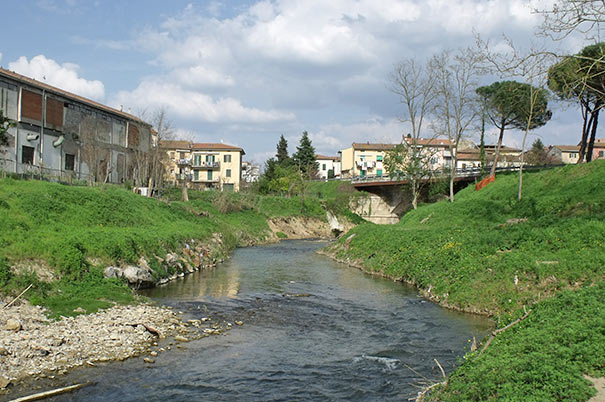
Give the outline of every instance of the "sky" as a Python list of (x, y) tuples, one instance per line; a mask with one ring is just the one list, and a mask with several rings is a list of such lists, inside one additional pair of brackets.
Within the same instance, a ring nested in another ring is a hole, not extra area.
[[(251, 1), (111, 0), (6, 0), (3, 4), (3, 22), (3, 38), (0, 42), (0, 63), (3, 67), (80, 95), (147, 118), (163, 107), (177, 137), (198, 142), (222, 142), (243, 147), (248, 161), (259, 163), (274, 155), (280, 134), (288, 140), (290, 152), (294, 152), (303, 131), (307, 131), (318, 154), (332, 155), (356, 142), (397, 143), (409, 129), (402, 120), (404, 113), (399, 97), (389, 90), (394, 65), (407, 58), (424, 59), (442, 51), (474, 45), (476, 33), (496, 47), (505, 48), (504, 35), (520, 48), (536, 43), (563, 54), (576, 53), (588, 43), (576, 35), (559, 42), (534, 37), (542, 18), (532, 11), (537, 5), (526, 0), (277, 0)], [(546, 144), (576, 144), (580, 138), (581, 117), (575, 106), (551, 101), (553, 116), (550, 123), (534, 132), (528, 144), (538, 137)], [(505, 137), (505, 145), (521, 146), (522, 132), (508, 132)], [(488, 142), (495, 142), (496, 128), (490, 128)], [(482, 77), (483, 84), (489, 84), (499, 77)], [(472, 132), (470, 138), (478, 140), (478, 132)]]

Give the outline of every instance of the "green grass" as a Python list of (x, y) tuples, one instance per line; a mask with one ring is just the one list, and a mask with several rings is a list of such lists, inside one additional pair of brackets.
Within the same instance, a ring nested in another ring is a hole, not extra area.
[[(510, 320), (512, 314), (523, 305), (529, 305), (560, 290), (584, 282), (604, 279), (605, 250), (605, 162), (597, 161), (583, 166), (569, 166), (551, 171), (524, 174), (525, 192), (522, 202), (516, 202), (517, 177), (513, 175), (499, 177), (495, 183), (478, 192), (469, 187), (456, 194), (455, 204), (444, 201), (423, 206), (405, 215), (399, 224), (391, 226), (361, 225), (351, 231), (356, 234), (347, 250), (343, 239), (336, 248), (341, 256), (355, 259), (371, 270), (380, 270), (394, 277), (410, 281), (425, 289), (431, 288), (431, 294), (459, 308), (472, 308)], [(528, 221), (506, 225), (507, 219), (522, 218)], [(515, 274), (519, 280), (518, 286), (514, 284)]]
[(605, 312), (603, 300), (605, 293), (605, 282), (595, 286), (586, 287), (576, 291), (563, 291), (556, 296), (537, 304), (527, 319), (497, 336), (483, 355), (479, 357), (477, 352), (467, 355), (464, 363), (450, 376), (447, 387), (432, 397), (436, 400), (455, 401), (496, 400), (501, 401), (585, 401), (595, 394), (595, 390), (583, 376), (584, 372), (596, 378), (605, 375), (603, 353), (605, 342)]
[[(103, 280), (99, 269), (112, 264), (135, 264), (143, 255), (153, 269), (155, 278), (167, 277), (174, 273), (161, 265), (157, 258), (171, 252), (180, 250), (188, 239), (205, 240), (217, 232), (222, 234), (222, 246), (213, 252), (215, 257), (221, 257), (239, 245), (250, 245), (265, 241), (270, 234), (267, 218), (276, 217), (302, 216), (325, 220), (325, 201), (312, 197), (299, 197), (287, 198), (246, 193), (222, 193), (214, 191), (189, 191), (190, 203), (180, 202), (181, 189), (173, 189), (166, 192), (166, 200), (160, 201), (139, 196), (119, 186), (96, 187), (75, 187), (39, 181), (22, 181), (9, 178), (0, 181), (0, 292), (12, 297), (33, 282), (34, 286), (26, 295), (29, 299), (50, 309), (52, 316), (73, 315), (74, 308), (81, 307), (89, 312), (118, 303), (133, 303), (133, 294), (125, 284), (118, 281)], [(15, 275), (8, 267), (16, 262), (48, 265), (60, 280), (52, 283), (44, 283), (28, 270)]]
[[(603, 377), (605, 373), (604, 349), (605, 268), (605, 160), (525, 174), (523, 200), (516, 201), (518, 174), (499, 176), (495, 182), (478, 192), (469, 187), (458, 193), (453, 204), (445, 201), (423, 206), (405, 215), (399, 224), (390, 226), (360, 225), (351, 231), (354, 237), (345, 236), (330, 250), (341, 258), (350, 258), (370, 270), (381, 271), (393, 277), (411, 282), (430, 294), (432, 298), (453, 307), (490, 315), (500, 328), (523, 315), (523, 306), (536, 310), (526, 321), (498, 336), (484, 356), (468, 355), (466, 363), (452, 377), (448, 388), (438, 396), (444, 400), (586, 400), (592, 390), (580, 376), (587, 373)], [(515, 224), (507, 224), (508, 219), (524, 219)]]

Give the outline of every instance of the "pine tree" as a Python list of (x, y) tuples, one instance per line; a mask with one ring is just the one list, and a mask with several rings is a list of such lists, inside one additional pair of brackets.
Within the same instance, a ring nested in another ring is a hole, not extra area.
[(288, 144), (286, 140), (282, 134), (277, 145), (277, 152), (276, 156), (278, 164), (283, 167), (289, 166), (291, 163), (291, 159), (288, 154)]
[(317, 172), (319, 166), (316, 160), (315, 150), (310, 140), (306, 131), (303, 131), (297, 151), (293, 155), (292, 159), (300, 171), (309, 177), (314, 176)]

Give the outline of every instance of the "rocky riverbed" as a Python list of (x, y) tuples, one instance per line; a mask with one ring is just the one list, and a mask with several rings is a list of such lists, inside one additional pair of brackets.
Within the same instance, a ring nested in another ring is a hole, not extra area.
[[(183, 321), (179, 313), (166, 308), (144, 304), (125, 306), (117, 306), (92, 314), (73, 317), (65, 317), (57, 321), (47, 319), (43, 309), (24, 301), (0, 310), (0, 393), (5, 393), (14, 384), (26, 379), (52, 377), (63, 374), (70, 368), (115, 360), (121, 360), (147, 353), (146, 363), (152, 364), (156, 355), (171, 348), (171, 344), (220, 333), (228, 328), (207, 318), (200, 320)], [(158, 343), (162, 340), (170, 337), (171, 341)]]

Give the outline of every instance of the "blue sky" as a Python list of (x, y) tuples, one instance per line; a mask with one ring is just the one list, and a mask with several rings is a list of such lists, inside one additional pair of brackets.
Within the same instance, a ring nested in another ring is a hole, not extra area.
[[(307, 130), (318, 152), (331, 155), (355, 142), (397, 142), (408, 129), (399, 120), (402, 110), (397, 97), (388, 90), (388, 77), (395, 63), (407, 57), (425, 58), (442, 50), (474, 45), (473, 31), (499, 46), (505, 34), (521, 47), (527, 46), (541, 20), (530, 10), (536, 5), (523, 0), (333, 0), (328, 2), (312, 0), (219, 1), (7, 0), (3, 5), (4, 20), (0, 56), (2, 66), (112, 106), (138, 113), (165, 107), (174, 128), (180, 137), (202, 142), (223, 142), (244, 147), (249, 160), (261, 162), (275, 153), (275, 146), (280, 135), (285, 134), (293, 151), (303, 130)], [(577, 144), (581, 125), (578, 113), (573, 107), (553, 104), (554, 117), (546, 126), (536, 132), (546, 144)], [(588, 43), (573, 35), (564, 42), (545, 44), (548, 48), (562, 52), (575, 53)], [(520, 145), (521, 133), (510, 132), (504, 141), (509, 145)]]

